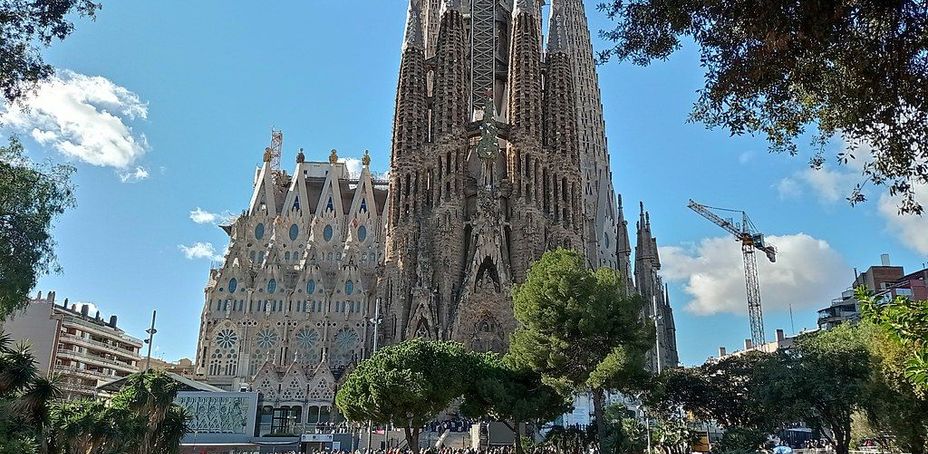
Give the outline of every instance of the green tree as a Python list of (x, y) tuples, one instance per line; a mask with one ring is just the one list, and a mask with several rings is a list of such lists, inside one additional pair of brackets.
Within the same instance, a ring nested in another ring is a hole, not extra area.
[(56, 40), (63, 40), (75, 29), (71, 19), (75, 14), (93, 19), (96, 12), (100, 5), (89, 0), (23, 0), (0, 2), (0, 89), (8, 102), (14, 101), (36, 83), (49, 77), (54, 71), (51, 65), (44, 62), (40, 54), (40, 46), (45, 47), (49, 46)]
[[(39, 276), (55, 267), (54, 243), (50, 230), (56, 217), (74, 204), (73, 189), (69, 181), (73, 169), (67, 165), (37, 166), (27, 160), (21, 143), (13, 137), (7, 147), (0, 147), (0, 321), (28, 303), (28, 294), (34, 287)], [(0, 24), (3, 24), (3, 7), (0, 5)], [(13, 2), (17, 5), (23, 2)], [(6, 385), (0, 383), (0, 388)]]
[(672, 369), (663, 372), (644, 396), (645, 404), (660, 419), (674, 420), (681, 410), (702, 421), (714, 421), (726, 430), (721, 443), (713, 448), (719, 452), (756, 452), (766, 440), (766, 435), (775, 431), (790, 420), (792, 414), (768, 396), (770, 386), (775, 386), (771, 381), (778, 372), (782, 360), (781, 356), (758, 352), (748, 352), (707, 363), (697, 367)]
[(928, 393), (928, 301), (914, 301), (902, 296), (886, 301), (876, 300), (872, 294), (861, 288), (857, 293), (857, 297), (861, 302), (861, 310), (863, 317), (881, 327), (896, 342), (907, 351), (905, 362), (906, 364), (904, 373), (919, 393)]
[(130, 375), (125, 384), (112, 398), (109, 403), (91, 400), (62, 402), (51, 409), (50, 419), (49, 452), (59, 454), (78, 452), (96, 454), (174, 454), (179, 452), (181, 439), (189, 430), (187, 423), (189, 417), (181, 407), (173, 403), (179, 385), (163, 372), (154, 370)]
[[(928, 39), (928, 5), (922, 0), (900, 0), (888, 2), (844, 0), (825, 2), (810, 0), (723, 2), (712, 0), (608, 0), (598, 5), (616, 24), (601, 34), (615, 45), (601, 54), (602, 59), (630, 60), (638, 66), (665, 59), (690, 40), (700, 49), (700, 61), (705, 71), (705, 87), (700, 91), (690, 118), (712, 127), (722, 127), (734, 134), (765, 134), (773, 151), (798, 152), (796, 141), (811, 129), (819, 149), (811, 163), (817, 167), (823, 163), (822, 149), (829, 138), (838, 135), (850, 144), (866, 144), (872, 147), (872, 163), (865, 156), (864, 175), (875, 185), (889, 184), (891, 192), (904, 195), (900, 210), (920, 213), (922, 209), (914, 197), (914, 185), (928, 180), (924, 143), (928, 143)], [(864, 199), (858, 188), (849, 198), (853, 203)], [(842, 152), (838, 157), (845, 162), (853, 156)]]
[(142, 427), (140, 439), (134, 452), (138, 454), (171, 454), (177, 452), (180, 440), (187, 431), (186, 418), (183, 409), (173, 403), (180, 385), (164, 372), (151, 370), (146, 372), (130, 375), (122, 389), (111, 399), (111, 407), (119, 409), (123, 409), (138, 418), (137, 424)]
[[(869, 426), (874, 432), (889, 435), (886, 439), (891, 442), (898, 451), (920, 454), (928, 453), (928, 396), (924, 390), (914, 386), (906, 375), (907, 363), (909, 352), (901, 343), (896, 341), (884, 327), (865, 321), (857, 325), (857, 330), (869, 351), (873, 362), (872, 377), (867, 388), (866, 406), (862, 412), (866, 417)], [(861, 422), (858, 427), (866, 427)]]
[(353, 422), (364, 422), (371, 421), (376, 424), (392, 424), (403, 427), (408, 447), (418, 454), (420, 428), (449, 407), (452, 402), (465, 394), (472, 382), (471, 372), (477, 365), (474, 356), (467, 353), (462, 345), (453, 342), (431, 341), (416, 338), (383, 348), (369, 358), (362, 361), (350, 373), (336, 395), (336, 405), (345, 418)]
[(648, 434), (645, 428), (633, 415), (629, 415), (625, 404), (618, 403), (607, 405), (604, 410), (604, 416), (607, 427), (606, 433), (603, 439), (603, 452), (616, 454), (623, 453), (642, 453), (646, 451)]
[(545, 376), (551, 384), (568, 391), (588, 391), (592, 394), (598, 435), (604, 433), (604, 397), (607, 390), (631, 391), (639, 386), (647, 375), (644, 366), (646, 352), (653, 344), (653, 327), (642, 318), (647, 303), (639, 296), (629, 294), (622, 284), (623, 279), (613, 270), (603, 268), (593, 271), (586, 268), (584, 258), (575, 251), (557, 249), (545, 253), (529, 270), (526, 281), (514, 290), (514, 311), (520, 326), (512, 336), (509, 353), (515, 363), (533, 370)]
[(781, 354), (782, 362), (768, 377), (764, 387), (766, 399), (770, 406), (779, 405), (783, 412), (805, 422), (811, 427), (820, 431), (837, 454), (848, 454), (851, 437), (852, 418), (855, 412), (864, 408), (867, 403), (867, 388), (871, 379), (872, 363), (866, 346), (852, 326), (845, 324), (827, 331), (807, 335), (798, 339), (795, 347), (787, 353)]
[(523, 423), (536, 423), (549, 421), (570, 410), (570, 405), (563, 395), (559, 394), (556, 389), (544, 383), (540, 374), (527, 368), (516, 365), (508, 358), (502, 357), (494, 353), (479, 354), (473, 353), (479, 367), (472, 371), (476, 378), (466, 394), (461, 409), (463, 414), (476, 417), (487, 416), (494, 420), (502, 422), (513, 431), (516, 453), (523, 454), (521, 427)]

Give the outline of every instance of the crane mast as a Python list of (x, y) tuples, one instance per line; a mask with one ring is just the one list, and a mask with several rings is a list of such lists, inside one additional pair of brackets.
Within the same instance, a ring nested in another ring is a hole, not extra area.
[[(745, 211), (714, 208), (689, 200), (688, 207), (694, 211), (722, 228), (731, 234), (741, 243), (744, 267), (747, 303), (753, 345), (758, 346), (765, 343), (763, 317), (755, 251), (759, 249), (764, 252), (770, 262), (776, 262), (776, 250), (774, 246), (765, 243), (763, 234), (758, 232), (751, 222)], [(713, 211), (741, 213), (741, 223), (737, 223), (731, 218), (724, 218)]]

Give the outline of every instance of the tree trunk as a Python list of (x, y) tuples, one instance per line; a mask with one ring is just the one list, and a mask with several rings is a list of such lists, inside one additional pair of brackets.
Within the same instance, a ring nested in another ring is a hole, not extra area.
[(601, 389), (595, 389), (592, 391), (594, 410), (594, 414), (597, 432), (596, 435), (596, 443), (598, 449), (601, 453), (603, 449), (602, 442), (605, 436), (605, 423), (603, 414), (604, 398), (604, 391)]
[[(417, 427), (414, 428), (410, 427), (404, 427), (404, 431), (408, 447), (414, 454), (419, 454), (420, 450), (419, 445), (419, 433), (420, 429)], [(412, 425), (411, 420), (408, 425)]]
[(513, 431), (514, 437), (514, 442), (515, 454), (523, 454), (523, 448), (521, 440), (521, 424), (518, 420), (514, 420), (511, 426), (509, 422), (504, 423)]

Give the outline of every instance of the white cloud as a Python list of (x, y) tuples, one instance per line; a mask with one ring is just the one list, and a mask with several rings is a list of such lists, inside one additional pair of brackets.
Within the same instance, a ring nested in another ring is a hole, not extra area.
[(833, 168), (828, 165), (818, 169), (807, 168), (796, 172), (792, 175), (784, 178), (774, 185), (781, 200), (795, 198), (801, 196), (807, 189), (817, 197), (823, 204), (832, 204), (841, 200), (845, 200), (852, 192), (855, 186), (861, 179), (859, 171), (847, 171), (843, 168)]
[[(849, 283), (851, 274), (848, 266), (843, 259), (827, 242), (801, 233), (784, 236), (768, 236), (767, 241), (777, 247), (777, 263), (770, 263), (762, 252), (756, 253), (763, 309), (769, 312), (784, 310), (791, 305), (795, 308), (824, 306)], [(684, 291), (692, 298), (685, 307), (688, 311), (701, 315), (724, 313), (746, 314), (745, 282), (741, 249), (738, 243), (731, 237), (704, 238), (695, 247), (686, 249), (674, 246), (660, 248), (663, 276), (670, 281), (683, 282)]]
[[(888, 191), (884, 191), (879, 200), (878, 207), (879, 214), (884, 219), (889, 230), (895, 234), (903, 244), (922, 254), (928, 254), (928, 219), (925, 215), (899, 214), (900, 196), (890, 196)], [(928, 185), (916, 184), (913, 188), (918, 202), (924, 207), (928, 208)]]
[(27, 95), (20, 102), (0, 106), (0, 125), (21, 132), (27, 132), (40, 144), (51, 147), (65, 155), (96, 166), (114, 167), (118, 169), (128, 169), (145, 154), (148, 147), (145, 135), (134, 133), (129, 123), (147, 117), (148, 107), (136, 94), (101, 76), (89, 76), (69, 71), (61, 71), (38, 86), (35, 92)]
[(72, 304), (77, 312), (81, 312), (82, 306), (87, 305), (88, 307), (88, 312), (87, 312), (90, 317), (94, 317), (97, 311), (100, 311), (102, 318), (103, 316), (103, 311), (95, 304), (91, 302), (83, 302), (77, 301), (79, 302), (70, 302), (67, 308), (71, 309)]
[(791, 177), (785, 177), (778, 182), (775, 187), (781, 200), (792, 199), (801, 196), (803, 191), (799, 182), (795, 179)]
[(189, 246), (183, 245), (178, 246), (187, 259), (193, 260), (198, 259), (202, 259), (204, 258), (216, 261), (220, 261), (224, 258), (222, 254), (217, 254), (213, 245), (208, 242), (197, 242)]
[(133, 183), (141, 181), (147, 179), (149, 176), (149, 171), (145, 168), (140, 166), (136, 166), (134, 170), (132, 170), (125, 172), (118, 172), (119, 176), (121, 182), (126, 183)]
[(363, 167), (361, 159), (355, 158), (345, 158), (344, 162), (347, 168), (350, 178), (359, 178)]
[(190, 211), (189, 216), (192, 221), (198, 224), (223, 224), (230, 223), (235, 219), (235, 215), (227, 211), (220, 213), (215, 213), (204, 210), (197, 206), (194, 210)]
[(797, 175), (817, 194), (821, 201), (829, 203), (833, 203), (846, 198), (852, 191), (857, 181), (853, 173), (832, 169), (826, 166), (819, 169), (807, 169)]
[(198, 224), (211, 224), (216, 222), (220, 215), (203, 210), (199, 206), (196, 209), (190, 212), (189, 216), (192, 221)]

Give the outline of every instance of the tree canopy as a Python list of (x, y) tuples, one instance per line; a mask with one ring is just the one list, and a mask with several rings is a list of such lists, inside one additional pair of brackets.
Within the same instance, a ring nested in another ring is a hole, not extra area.
[[(723, 127), (734, 135), (759, 134), (766, 136), (772, 151), (798, 153), (797, 141), (809, 132), (817, 150), (810, 163), (817, 168), (824, 163), (824, 144), (835, 135), (859, 150), (839, 153), (838, 158), (845, 163), (854, 158), (862, 160), (863, 178), (903, 196), (900, 211), (921, 213), (922, 207), (915, 198), (914, 185), (928, 183), (928, 59), (928, 4), (919, 0), (868, 2), (849, 0), (826, 2), (810, 0), (720, 2), (711, 0), (609, 0), (598, 5), (616, 25), (601, 34), (615, 45), (601, 53), (601, 59), (629, 60), (638, 65), (647, 65), (656, 59), (665, 59), (685, 44), (693, 41), (700, 51), (700, 61), (705, 70), (705, 82), (690, 117), (711, 127)], [(848, 198), (853, 203), (864, 199), (859, 187)]]
[(477, 367), (474, 356), (466, 351), (462, 345), (452, 342), (427, 340), (416, 338), (380, 349), (369, 358), (361, 362), (350, 373), (336, 395), (336, 406), (349, 421), (383, 424), (391, 423), (404, 429), (409, 448), (418, 451), (418, 438), (421, 427), (451, 405), (452, 401), (463, 396), (470, 385), (472, 378), (471, 372)]
[(571, 409), (568, 400), (553, 387), (543, 382), (541, 375), (530, 369), (518, 366), (508, 358), (492, 353), (481, 354), (473, 353), (477, 362), (478, 368), (472, 371), (475, 377), (461, 407), (462, 412), (468, 416), (481, 417), (487, 416), (491, 419), (503, 422), (514, 432), (515, 447), (518, 454), (522, 453), (520, 425), (527, 422), (546, 422), (552, 420)]
[[(645, 356), (654, 339), (653, 327), (642, 318), (646, 302), (623, 287), (621, 278), (616, 271), (604, 268), (593, 271), (587, 269), (582, 256), (577, 252), (560, 248), (546, 253), (530, 267), (526, 281), (514, 290), (514, 312), (520, 326), (511, 337), (510, 355), (513, 362), (543, 375), (552, 384), (564, 390), (575, 391), (588, 390), (593, 393), (597, 424), (603, 423), (603, 399), (606, 390), (629, 391), (637, 388), (647, 375), (644, 368)], [(602, 425), (598, 433), (603, 434)]]
[(51, 236), (52, 223), (57, 217), (74, 204), (73, 189), (69, 180), (73, 168), (65, 165), (37, 166), (27, 160), (21, 143), (13, 137), (7, 147), (0, 147), (0, 320), (28, 303), (29, 292), (33, 289), (39, 276), (55, 267), (54, 241)]
[(76, 15), (93, 19), (101, 5), (90, 0), (26, 0), (0, 2), (0, 90), (7, 101), (11, 102), (17, 99), (38, 82), (47, 78), (53, 74), (54, 68), (45, 62), (40, 53), (40, 48), (49, 46), (56, 40), (64, 40), (75, 29), (71, 18)]

